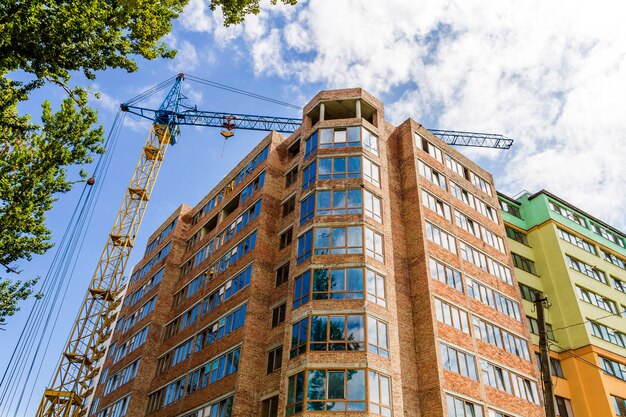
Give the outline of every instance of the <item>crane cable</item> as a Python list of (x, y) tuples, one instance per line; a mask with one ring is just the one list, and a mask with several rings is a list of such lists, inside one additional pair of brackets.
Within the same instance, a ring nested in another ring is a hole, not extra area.
[[(36, 377), (31, 381), (32, 387), (25, 407), (29, 404), (47, 352), (71, 280), (64, 277), (72, 277), (94, 210), (101, 191), (101, 184), (106, 177), (111, 161), (113, 152), (118, 141), (125, 114), (118, 110), (111, 130), (104, 144), (105, 152), (99, 157), (94, 170), (94, 177), (98, 179), (93, 185), (85, 184), (71, 217), (67, 228), (58, 246), (49, 269), (41, 283), (40, 291), (45, 295), (41, 300), (35, 300), (6, 368), (0, 380), (2, 391), (0, 395), (0, 408), (2, 417), (9, 416), (14, 403), (17, 399), (14, 416), (18, 415), (26, 391), (33, 372), (37, 368)], [(39, 354), (47, 332), (49, 336), (42, 355)]]

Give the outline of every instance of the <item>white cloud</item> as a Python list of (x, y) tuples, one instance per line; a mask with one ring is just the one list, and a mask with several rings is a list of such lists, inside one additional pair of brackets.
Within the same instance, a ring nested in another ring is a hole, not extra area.
[(174, 40), (171, 46), (177, 50), (177, 53), (173, 61), (169, 62), (168, 66), (170, 70), (180, 72), (186, 72), (193, 71), (197, 66), (200, 60), (198, 53), (195, 46), (187, 40), (180, 41), (173, 38)]
[(208, 6), (208, 2), (204, 0), (190, 0), (185, 7), (183, 12), (180, 17), (180, 22), (185, 29), (195, 32), (211, 32), (214, 27), (212, 15)]
[[(453, 0), (434, 2), (420, 1), (312, 0), (287, 11), (265, 7), (262, 16), (265, 31), (246, 30), (242, 40), (248, 44), (256, 76), (277, 76), (303, 83), (320, 82), (331, 88), (363, 86), (387, 102), (387, 116), (398, 122), (409, 116), (419, 120), (432, 120), (437, 127), (503, 133), (517, 140), (509, 152), (463, 149), (471, 158), (499, 163), (496, 182), (505, 193), (514, 194), (523, 189), (534, 191), (545, 188), (599, 217), (623, 228), (625, 224), (626, 193), (621, 192), (626, 182), (626, 154), (618, 144), (626, 135), (626, 118), (622, 116), (626, 91), (626, 30), (614, 3), (571, 1), (526, 1), (506, 2)], [(291, 13), (283, 27), (270, 28), (272, 24), (284, 17)]]

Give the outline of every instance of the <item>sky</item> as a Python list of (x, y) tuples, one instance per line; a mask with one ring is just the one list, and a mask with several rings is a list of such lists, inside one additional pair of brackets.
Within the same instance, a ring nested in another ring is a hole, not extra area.
[[(396, 125), (410, 117), (430, 128), (500, 133), (516, 140), (510, 151), (468, 148), (458, 149), (493, 174), (497, 188), (509, 196), (546, 189), (621, 230), (626, 230), (626, 153), (620, 144), (626, 137), (625, 97), (626, 93), (626, 6), (614, 1), (585, 1), (397, 0), (304, 0), (295, 7), (263, 3), (262, 12), (236, 27), (225, 28), (219, 11), (212, 13), (205, 0), (191, 0), (164, 41), (179, 52), (174, 60), (138, 60), (139, 70), (131, 74), (118, 70), (103, 71), (90, 86), (92, 92), (101, 92), (101, 99), (91, 98), (107, 131), (111, 128), (119, 104), (180, 72), (193, 75), (302, 106), (321, 89), (363, 87), (385, 103), (385, 117)], [(217, 129), (184, 127), (177, 144), (169, 149), (129, 265), (139, 262), (148, 237), (181, 203), (195, 205), (266, 135), (261, 132), (238, 132), (226, 143)], [(61, 318), (51, 330), (46, 354), (35, 364), (40, 376), (30, 386), (34, 394), (23, 402), (32, 415), (57, 361), (72, 323), (67, 317), (75, 317), (149, 130), (149, 123), (127, 116), (106, 178), (102, 180), (102, 191), (73, 273), (66, 277), (69, 290), (61, 302)], [(292, 117), (303, 116), (296, 110), (185, 82), (183, 91), (191, 103), (204, 110)], [(31, 305), (24, 302), (22, 311), (9, 320), (7, 328), (0, 332), (0, 371), (4, 370)], [(60, 197), (47, 220), (56, 240), (61, 237), (78, 197), (79, 189)], [(23, 277), (45, 275), (55, 250), (21, 265)], [(40, 90), (23, 109), (37, 115), (39, 102), (45, 97), (57, 103), (63, 92), (53, 86)], [(154, 96), (142, 104), (156, 108), (163, 96)], [(78, 74), (75, 81), (86, 83)]]

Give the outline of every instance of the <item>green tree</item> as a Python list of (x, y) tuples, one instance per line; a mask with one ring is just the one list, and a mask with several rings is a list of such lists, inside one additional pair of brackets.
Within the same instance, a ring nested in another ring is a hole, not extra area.
[[(225, 19), (225, 26), (242, 23), (244, 20), (246, 15), (251, 14), (258, 14), (260, 11), (259, 0), (212, 0), (210, 6), (211, 10), (215, 10), (220, 6)], [(281, 0), (283, 4), (289, 5), (293, 5), (297, 4), (297, 0)], [(270, 0), (273, 5), (277, 4), (277, 0)]]

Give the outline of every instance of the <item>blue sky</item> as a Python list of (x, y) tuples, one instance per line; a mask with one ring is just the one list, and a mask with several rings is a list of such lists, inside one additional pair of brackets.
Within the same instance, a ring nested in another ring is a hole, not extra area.
[[(545, 188), (623, 230), (626, 225), (626, 169), (624, 101), (626, 94), (626, 29), (614, 2), (552, 1), (436, 1), (312, 0), (293, 7), (264, 5), (260, 15), (248, 18), (242, 26), (224, 29), (219, 13), (212, 14), (202, 0), (191, 0), (165, 41), (180, 51), (175, 60), (139, 61), (139, 71), (132, 74), (117, 70), (100, 73), (90, 88), (103, 94), (101, 100), (92, 99), (108, 132), (119, 104), (181, 71), (302, 106), (320, 89), (363, 86), (386, 103), (386, 117), (396, 124), (410, 117), (429, 127), (502, 133), (517, 140), (510, 151), (459, 149), (493, 173), (498, 188), (509, 195)], [(194, 205), (265, 135), (260, 132), (239, 132), (225, 144), (218, 129), (183, 127), (178, 144), (169, 150), (129, 265), (138, 262), (149, 234), (181, 203)], [(35, 407), (51, 374), (96, 263), (149, 130), (149, 124), (128, 116), (80, 256), (61, 310), (62, 318), (57, 324), (30, 404)], [(185, 82), (185, 94), (203, 110), (300, 117), (296, 110)], [(79, 193), (63, 195), (47, 218), (56, 239), (61, 237)], [(10, 319), (0, 347), (0, 369), (4, 369), (29, 308), (26, 303), (22, 312)], [(24, 276), (45, 275), (54, 250), (21, 266)], [(45, 96), (56, 102), (63, 92), (51, 86), (41, 91), (24, 109), (37, 113), (36, 101)], [(161, 96), (145, 104), (157, 107)]]

